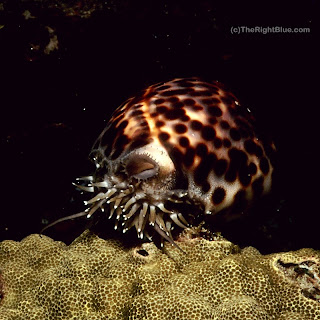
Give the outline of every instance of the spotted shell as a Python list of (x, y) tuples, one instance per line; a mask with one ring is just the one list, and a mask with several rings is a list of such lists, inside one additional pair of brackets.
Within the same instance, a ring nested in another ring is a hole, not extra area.
[(81, 188), (97, 194), (86, 203), (91, 206), (86, 210), (89, 217), (98, 209), (107, 209), (110, 218), (115, 217), (115, 228), (121, 227), (124, 233), (134, 225), (139, 237), (151, 237), (153, 229), (164, 238), (172, 242), (171, 230), (175, 227), (184, 228), (190, 223), (190, 217), (197, 215), (214, 215), (226, 209), (244, 210), (239, 204), (247, 205), (256, 198), (269, 191), (271, 186), (272, 167), (268, 151), (272, 146), (263, 144), (256, 134), (253, 126), (254, 118), (249, 110), (241, 106), (236, 97), (231, 93), (225, 90), (223, 85), (217, 82), (206, 83), (196, 78), (174, 80), (151, 86), (135, 97), (128, 100), (115, 111), (106, 127), (98, 138), (92, 149), (91, 156), (96, 166), (95, 175), (83, 178), (88, 184)]

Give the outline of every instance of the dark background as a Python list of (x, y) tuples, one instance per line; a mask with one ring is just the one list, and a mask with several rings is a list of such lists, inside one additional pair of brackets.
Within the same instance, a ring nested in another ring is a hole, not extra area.
[[(7, 239), (19, 240), (31, 233), (38, 233), (47, 222), (83, 210), (83, 196), (70, 184), (77, 177), (92, 173), (93, 167), (87, 159), (92, 144), (105, 125), (112, 111), (126, 99), (148, 85), (178, 77), (197, 76), (225, 83), (257, 117), (261, 131), (273, 137), (278, 149), (277, 170), (273, 194), (254, 215), (225, 227), (224, 235), (235, 243), (254, 246), (263, 252), (270, 252), (308, 247), (320, 249), (319, 232), (319, 127), (317, 90), (319, 86), (319, 76), (316, 72), (319, 57), (317, 49), (319, 22), (317, 18), (320, 3), (313, 1), (204, 1), (121, 1), (69, 1), (67, 5), (57, 1), (10, 1), (0, 1), (0, 101), (1, 175), (0, 240)], [(252, 33), (230, 34), (231, 26), (308, 27), (311, 33)], [(84, 221), (79, 220), (57, 225), (46, 233), (55, 239), (69, 242), (83, 231)], [(59, 45), (55, 50), (47, 51), (50, 40)]]

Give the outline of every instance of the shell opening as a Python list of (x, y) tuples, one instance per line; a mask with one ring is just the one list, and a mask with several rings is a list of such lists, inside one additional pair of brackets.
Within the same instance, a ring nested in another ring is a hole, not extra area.
[(137, 179), (145, 180), (152, 177), (156, 175), (158, 171), (158, 166), (155, 161), (146, 155), (138, 155), (134, 154), (129, 160), (126, 165), (126, 166), (125, 170), (129, 177), (133, 177)]

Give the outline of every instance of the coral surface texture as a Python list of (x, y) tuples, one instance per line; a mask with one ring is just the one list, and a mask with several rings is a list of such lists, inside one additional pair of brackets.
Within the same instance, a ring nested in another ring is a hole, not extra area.
[(138, 319), (167, 320), (171, 319), (258, 320), (274, 319), (279, 320), (313, 320), (320, 319), (320, 292), (319, 288), (320, 260), (320, 253), (311, 249), (301, 249), (300, 251), (262, 255), (252, 247), (241, 249), (223, 238), (211, 241), (185, 234), (180, 237), (178, 242), (180, 249), (166, 242), (162, 251), (152, 243), (146, 243), (139, 247), (128, 249), (115, 240), (104, 240), (86, 230), (81, 236), (68, 246), (43, 235), (33, 234), (18, 242), (6, 240), (0, 243), (0, 320), (23, 319), (49, 320), (70, 319), (84, 320), (105, 319)]

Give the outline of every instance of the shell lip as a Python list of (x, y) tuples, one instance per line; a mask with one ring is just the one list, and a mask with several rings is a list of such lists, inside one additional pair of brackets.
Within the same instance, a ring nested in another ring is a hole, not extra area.
[(158, 175), (160, 169), (158, 163), (151, 156), (146, 153), (139, 154), (135, 153), (128, 156), (128, 159), (123, 163), (124, 167), (124, 171), (128, 177), (130, 180), (130, 178), (134, 178), (138, 180), (146, 180), (154, 177)]

